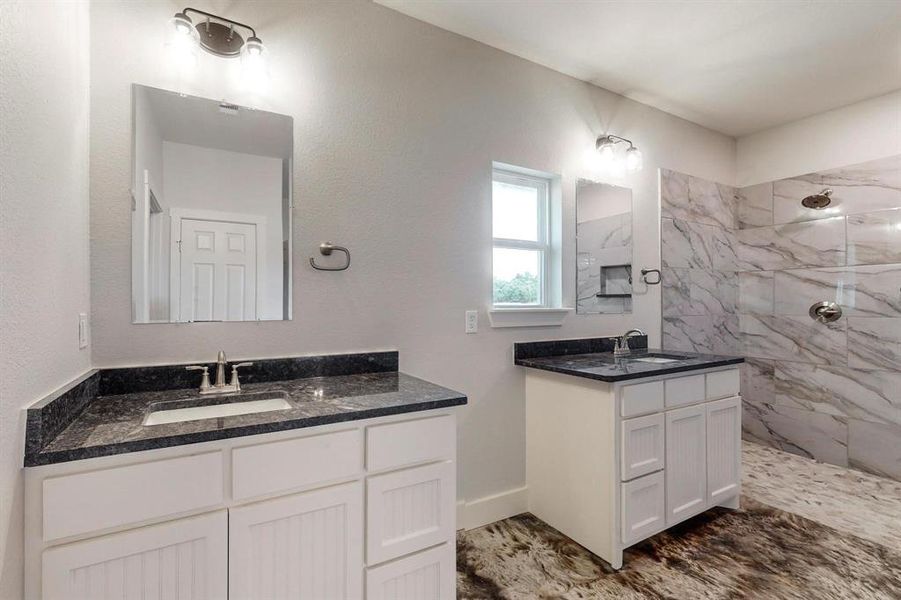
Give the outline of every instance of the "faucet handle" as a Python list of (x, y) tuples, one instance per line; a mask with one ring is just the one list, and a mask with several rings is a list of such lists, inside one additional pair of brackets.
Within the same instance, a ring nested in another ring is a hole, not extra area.
[(202, 392), (210, 389), (211, 387), (209, 376), (209, 371), (207, 366), (193, 365), (191, 366), (187, 366), (185, 370), (202, 370), (202, 379), (200, 387), (200, 391)]
[(234, 387), (237, 392), (241, 390), (238, 374), (238, 368), (241, 367), (251, 366), (255, 363), (251, 362), (243, 362), (232, 365), (232, 369), (230, 385)]

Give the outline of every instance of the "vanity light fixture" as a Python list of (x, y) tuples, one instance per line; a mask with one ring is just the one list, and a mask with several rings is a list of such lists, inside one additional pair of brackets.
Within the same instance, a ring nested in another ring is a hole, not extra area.
[[(266, 59), (268, 52), (253, 27), (230, 19), (186, 6), (181, 12), (176, 13), (170, 21), (169, 36), (167, 46), (177, 51), (185, 61), (196, 62), (196, 50), (198, 46), (213, 55), (225, 58), (241, 57), (242, 69), (248, 79), (257, 80), (266, 74)], [(199, 15), (202, 19), (195, 25), (189, 14)], [(245, 30), (246, 40), (237, 29)]]
[(611, 134), (606, 134), (598, 137), (596, 141), (596, 148), (599, 153), (603, 166), (607, 168), (611, 168), (617, 165), (619, 159), (616, 155), (615, 148), (616, 144), (621, 143), (629, 144), (624, 156), (625, 168), (629, 171), (639, 171), (642, 167), (642, 156), (641, 152), (630, 140)]

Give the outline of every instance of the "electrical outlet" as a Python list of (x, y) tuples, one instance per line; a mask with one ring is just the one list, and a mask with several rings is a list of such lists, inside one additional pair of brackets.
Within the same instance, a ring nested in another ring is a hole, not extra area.
[(469, 310), (465, 312), (465, 333), (470, 334), (477, 333), (478, 329), (478, 311), (474, 310)]
[(79, 349), (85, 349), (88, 345), (88, 317), (86, 313), (80, 313), (78, 316), (78, 344)]

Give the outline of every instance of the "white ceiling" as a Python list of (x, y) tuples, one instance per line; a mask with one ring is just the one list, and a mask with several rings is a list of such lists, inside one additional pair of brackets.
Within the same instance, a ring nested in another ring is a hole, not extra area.
[(166, 141), (248, 154), (281, 158), (291, 158), (293, 153), (293, 119), (288, 116), (239, 106), (236, 111), (222, 110), (223, 102), (139, 85), (136, 92), (146, 94), (147, 104), (159, 129), (161, 138)]
[(901, 0), (761, 0), (681, 1), (465, 0), (374, 0), (403, 13), (578, 78), (726, 134), (737, 137), (896, 90), (901, 88)]

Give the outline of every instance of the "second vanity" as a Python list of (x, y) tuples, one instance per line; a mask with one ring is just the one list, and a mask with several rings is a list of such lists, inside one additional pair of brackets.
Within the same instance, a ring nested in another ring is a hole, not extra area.
[[(200, 383), (199, 371), (186, 373), (183, 365), (97, 371), (28, 410), (25, 489), (26, 597), (51, 599), (102, 598), (390, 598), (407, 591), (428, 590), (430, 599), (449, 600), (455, 596), (456, 420), (453, 408), (467, 402), (461, 394), (398, 372), (396, 352), (262, 360), (243, 370), (242, 394), (202, 400), (185, 382)], [(151, 416), (200, 404), (255, 402), (279, 398), (289, 408), (147, 425)]]
[(515, 363), (526, 368), (527, 480), (530, 512), (618, 568), (622, 566), (624, 549), (714, 506), (738, 508), (741, 489), (741, 408), (739, 366), (743, 358), (646, 350), (646, 338), (633, 338), (632, 344), (639, 347), (624, 357), (613, 356), (613, 338), (517, 343), (514, 349)]

